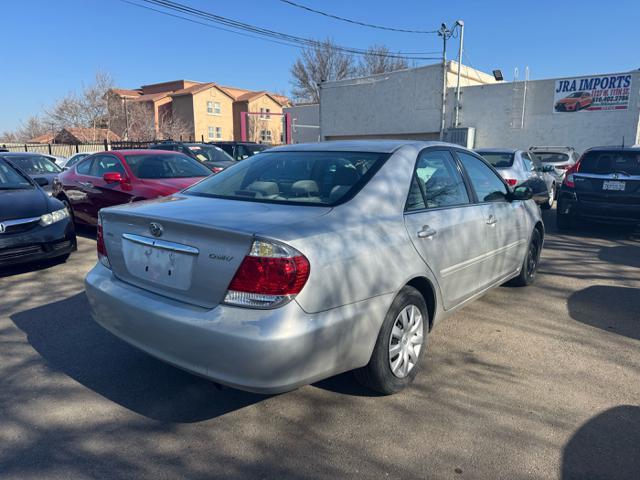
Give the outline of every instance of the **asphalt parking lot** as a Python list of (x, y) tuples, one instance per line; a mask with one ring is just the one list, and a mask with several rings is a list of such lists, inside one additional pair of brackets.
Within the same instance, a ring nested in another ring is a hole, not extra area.
[(260, 478), (277, 479), (396, 478), (400, 479), (463, 478), (640, 478), (640, 233), (621, 228), (593, 227), (566, 235), (555, 231), (555, 211), (544, 212), (548, 231), (537, 283), (527, 289), (500, 287), (437, 326), (430, 336), (426, 363), (412, 388), (395, 396), (378, 397), (358, 386), (348, 373), (280, 396), (261, 396), (224, 388), (162, 363), (121, 342), (90, 320), (82, 280), (95, 261), (95, 243), (88, 234), (79, 239), (79, 249), (68, 262), (47, 268), (14, 270), (0, 277), (0, 472), (2, 479), (62, 478)]

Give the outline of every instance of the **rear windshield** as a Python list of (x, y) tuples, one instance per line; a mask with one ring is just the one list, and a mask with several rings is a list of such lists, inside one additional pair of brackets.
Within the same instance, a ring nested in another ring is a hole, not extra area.
[(569, 161), (570, 158), (568, 154), (564, 153), (558, 153), (536, 152), (531, 152), (532, 156), (538, 160), (543, 163), (556, 163)]
[(188, 189), (186, 193), (213, 197), (289, 204), (334, 205), (350, 198), (362, 188), (390, 155), (381, 153), (334, 152), (267, 152), (256, 155)]
[(39, 155), (22, 155), (18, 156), (11, 156), (11, 161), (26, 173), (31, 175), (58, 173), (62, 172), (62, 169), (46, 157)]
[(481, 156), (495, 168), (508, 168), (513, 166), (514, 160), (514, 153), (504, 152), (478, 152)]
[(32, 184), (24, 177), (5, 162), (0, 159), (0, 190), (30, 189), (34, 188)]
[(182, 178), (203, 177), (210, 175), (211, 171), (197, 161), (185, 155), (178, 153), (173, 154), (137, 154), (125, 156), (126, 161), (136, 178), (147, 179)]
[(640, 175), (640, 151), (593, 151), (585, 153), (580, 162), (579, 173), (588, 173), (601, 174), (618, 173), (632, 175)]

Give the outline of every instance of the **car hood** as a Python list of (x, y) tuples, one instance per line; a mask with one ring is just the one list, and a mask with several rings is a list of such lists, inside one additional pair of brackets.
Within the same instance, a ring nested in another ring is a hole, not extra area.
[(0, 190), (0, 221), (6, 220), (37, 217), (49, 212), (49, 201), (45, 194), (39, 189), (33, 188), (34, 189), (16, 190)]
[(177, 194), (170, 196), (152, 200), (131, 203), (105, 209), (105, 213), (110, 213), (140, 216), (159, 221), (165, 219), (182, 223), (205, 226), (254, 234), (267, 234), (289, 228), (293, 225), (317, 219), (331, 211), (331, 207), (288, 205), (237, 200), (232, 200)]
[(174, 193), (190, 186), (206, 177), (192, 177), (190, 178), (174, 178), (152, 179), (146, 179), (140, 180), (145, 184), (166, 192), (166, 195)]

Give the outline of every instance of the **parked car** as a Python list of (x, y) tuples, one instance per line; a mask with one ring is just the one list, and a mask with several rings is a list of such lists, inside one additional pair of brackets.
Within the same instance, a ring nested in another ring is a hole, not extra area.
[(161, 150), (167, 150), (180, 152), (193, 158), (201, 162), (214, 173), (218, 173), (236, 163), (236, 161), (223, 150), (213, 145), (202, 143), (163, 142), (151, 145), (150, 148)]
[(511, 188), (483, 158), (461, 147), (443, 143), (406, 141), (346, 141), (291, 145), (270, 149), (172, 196), (152, 201), (101, 210), (97, 243), (99, 261), (86, 278), (86, 291), (95, 320), (120, 338), (165, 361), (232, 387), (259, 392), (281, 392), (355, 368), (360, 381), (372, 389), (388, 394), (404, 389), (415, 377), (431, 326), (477, 297), (511, 279), (520, 286), (534, 282), (545, 231), (529, 187)]
[[(6, 152), (1, 154), (2, 157), (10, 161), (28, 175), (37, 181), (48, 194), (51, 195), (53, 181), (63, 170), (45, 155), (37, 153), (21, 152)], [(46, 182), (40, 179), (46, 179)]]
[(541, 162), (543, 166), (550, 165), (554, 167), (549, 173), (555, 177), (557, 186), (562, 184), (566, 170), (575, 164), (579, 156), (573, 147), (561, 146), (535, 146), (530, 148), (529, 152), (532, 159), (536, 159)]
[(76, 239), (72, 222), (64, 205), (46, 194), (36, 181), (18, 168), (10, 161), (0, 156), (0, 267), (33, 261), (57, 258), (65, 260), (76, 247)]
[(271, 147), (266, 145), (252, 142), (221, 141), (220, 141), (210, 142), (209, 143), (217, 146), (223, 150), (237, 161), (243, 160), (263, 151)]
[(64, 161), (58, 165), (64, 169), (68, 169), (79, 162), (81, 160), (97, 152), (80, 152), (73, 155)]
[(47, 154), (42, 154), (43, 156), (47, 158), (58, 166), (63, 167), (67, 160), (67, 158), (62, 156), (51, 155)]
[(67, 205), (76, 222), (92, 225), (97, 225), (98, 212), (101, 208), (169, 195), (189, 186), (211, 174), (210, 170), (194, 159), (180, 153), (155, 150), (116, 150), (90, 155), (60, 175), (54, 185), (53, 195)]
[(521, 150), (495, 149), (480, 149), (475, 151), (484, 157), (505, 179), (509, 185), (513, 187), (523, 185), (530, 187), (532, 191), (535, 202), (539, 204), (541, 208), (548, 209), (552, 207), (555, 199), (556, 185), (555, 177), (551, 173), (554, 167), (542, 165), (538, 160), (531, 157), (528, 152)]
[(593, 99), (591, 93), (587, 91), (579, 91), (571, 94), (566, 97), (559, 100), (555, 103), (555, 111), (560, 112), (576, 112), (582, 109), (587, 108), (593, 103)]
[(559, 228), (564, 229), (573, 227), (581, 220), (589, 220), (610, 223), (640, 224), (640, 147), (596, 147), (586, 151), (577, 163), (567, 171), (564, 181), (559, 192), (557, 210), (557, 223)]

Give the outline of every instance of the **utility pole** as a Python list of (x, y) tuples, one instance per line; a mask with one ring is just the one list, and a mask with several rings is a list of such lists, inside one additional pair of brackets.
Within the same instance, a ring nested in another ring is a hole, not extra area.
[(460, 28), (460, 37), (458, 57), (457, 79), (456, 94), (455, 116), (454, 123), (454, 127), (458, 128), (459, 124), (459, 119), (461, 84), (460, 82), (461, 78), (462, 58), (463, 54), (464, 36), (464, 23), (461, 19), (456, 21), (456, 26)]
[(442, 62), (442, 75), (443, 79), (442, 86), (442, 102), (441, 115), (440, 138), (441, 142), (444, 138), (446, 108), (446, 101), (447, 79), (447, 65), (446, 56), (447, 40), (452, 36), (452, 31), (443, 22), (437, 34), (442, 37), (443, 41)]

